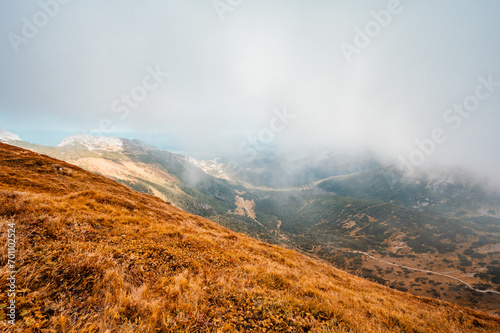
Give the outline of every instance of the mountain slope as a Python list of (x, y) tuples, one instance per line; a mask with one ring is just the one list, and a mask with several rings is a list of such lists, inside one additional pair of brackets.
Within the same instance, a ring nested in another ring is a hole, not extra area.
[(367, 200), (373, 200), (389, 202), (409, 208), (413, 208), (430, 213), (446, 216), (463, 218), (481, 216), (491, 216), (500, 219), (500, 195), (497, 190), (488, 184), (487, 180), (477, 179), (463, 170), (436, 170), (432, 172), (421, 172), (410, 178), (404, 177), (400, 171), (393, 167), (379, 168), (346, 176), (334, 177), (319, 183), (318, 187), (330, 193)]
[[(481, 312), (430, 299), (421, 298), (389, 289), (343, 272), (292, 251), (259, 242), (247, 236), (232, 232), (212, 222), (182, 211), (153, 196), (137, 193), (111, 180), (58, 160), (0, 143), (0, 213), (2, 239), (6, 239), (7, 223), (15, 223), (18, 255), (16, 279), (17, 287), (16, 305), (18, 332), (48, 331), (111, 332), (247, 331), (270, 332), (296, 331), (383, 332), (493, 332), (500, 330), (500, 319)], [(0, 285), (7, 285), (6, 245), (2, 245)], [(8, 301), (6, 293), (0, 293), (2, 309)]]
[(17, 146), (28, 149), (51, 156), (111, 178), (129, 186), (138, 191), (155, 195), (186, 211), (207, 217), (224, 213), (235, 208), (234, 202), (236, 194), (228, 182), (209, 175), (194, 165), (185, 157), (155, 148), (140, 141), (121, 138), (104, 137), (84, 135), (76, 135), (65, 139), (56, 147), (51, 147), (33, 144), (26, 142), (16, 142)]

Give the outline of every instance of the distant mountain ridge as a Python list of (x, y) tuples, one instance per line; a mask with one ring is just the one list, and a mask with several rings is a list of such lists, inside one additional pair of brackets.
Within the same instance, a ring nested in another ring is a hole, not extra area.
[(110, 137), (95, 136), (80, 134), (82, 135), (77, 135), (68, 137), (63, 140), (57, 147), (63, 147), (69, 145), (79, 144), (84, 146), (90, 150), (94, 150), (98, 149), (112, 151), (121, 151), (123, 143), (122, 139)]
[(393, 167), (391, 168), (378, 168), (364, 172), (325, 180), (319, 183), (318, 187), (329, 193), (366, 200), (375, 200), (393, 203), (407, 207), (452, 217), (475, 216), (488, 216), (500, 218), (500, 192), (490, 185), (487, 180), (475, 177), (463, 170), (440, 170), (432, 172), (421, 172), (409, 178), (404, 176), (400, 171)]

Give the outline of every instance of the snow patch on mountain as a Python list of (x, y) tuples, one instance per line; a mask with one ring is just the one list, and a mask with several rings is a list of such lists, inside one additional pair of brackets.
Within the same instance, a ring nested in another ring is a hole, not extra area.
[(123, 141), (119, 138), (96, 136), (89, 135), (83, 134), (79, 134), (81, 135), (76, 135), (65, 138), (57, 147), (61, 147), (78, 144), (84, 146), (91, 151), (96, 150), (115, 151), (119, 151), (123, 150)]
[(0, 129), (0, 142), (2, 142), (6, 143), (12, 141), (19, 141), (21, 140), (19, 136), (13, 133), (5, 131)]
[(218, 162), (219, 158), (212, 160), (198, 160), (192, 157), (187, 157), (188, 162), (189, 162), (203, 170), (206, 173), (212, 176), (222, 179), (228, 180), (228, 181), (232, 180), (230, 176), (225, 172), (225, 165)]

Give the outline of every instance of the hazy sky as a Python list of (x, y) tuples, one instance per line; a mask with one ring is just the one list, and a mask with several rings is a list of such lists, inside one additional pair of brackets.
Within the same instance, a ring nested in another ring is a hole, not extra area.
[[(500, 4), (499, 0), (469, 1), (411, 1), (243, 0), (199, 1), (137, 0), (72, 0), (10, 1), (0, 0), (0, 128), (18, 133), (36, 129), (86, 133), (100, 127), (109, 135), (119, 132), (149, 133), (192, 149), (236, 151), (250, 134), (286, 147), (329, 145), (371, 148), (391, 155), (408, 157), (418, 148), (414, 141), (431, 138), (434, 128), (441, 128), (440, 141), (427, 159), (451, 162), (458, 161), (494, 172), (500, 168), (500, 130), (500, 87), (492, 83), (479, 87), (481, 78), (500, 83)], [(276, 110), (285, 110), (296, 117), (283, 123), (274, 119)], [(471, 111), (445, 111), (466, 100)]]

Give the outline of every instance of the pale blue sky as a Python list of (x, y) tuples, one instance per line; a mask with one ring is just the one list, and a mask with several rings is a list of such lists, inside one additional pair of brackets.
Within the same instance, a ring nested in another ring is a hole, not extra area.
[[(455, 131), (442, 119), (444, 111), (474, 93), (480, 76), (500, 79), (500, 2), (495, 0), (483, 1), (400, 1), (400, 10), (370, 43), (347, 63), (340, 47), (342, 42), (354, 45), (355, 27), (362, 29), (375, 18), (370, 13), (388, 9), (390, 1), (284, 1), (246, 0), (225, 13), (221, 22), (213, 1), (74, 0), (61, 6), (44, 26), (41, 4), (52, 1), (12, 1), (0, 0), (0, 128), (14, 132), (25, 132), (33, 129), (69, 132), (88, 132), (98, 127), (102, 119), (109, 119), (117, 132), (163, 133), (173, 141), (185, 144), (185, 148), (230, 151), (249, 135), (267, 127), (274, 108), (286, 108), (297, 116), (292, 124), (275, 138), (275, 144), (288, 146), (343, 145), (349, 147), (368, 147), (394, 156), (407, 155), (415, 148), (415, 140), (430, 137), (432, 129), (443, 126), (450, 138), (439, 146), (432, 158), (448, 162), (463, 161), (476, 167), (497, 170), (500, 164), (497, 152), (500, 144), (500, 88), (481, 104), (478, 110)], [(148, 67), (155, 68), (159, 64), (169, 75), (127, 114), (113, 112), (112, 105), (115, 100), (143, 83)], [(10, 40), (15, 33), (22, 38), (23, 17), (33, 24), (35, 16), (43, 26), (15, 51)]]

